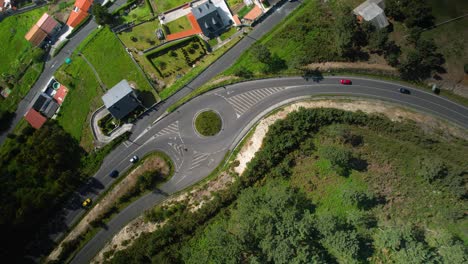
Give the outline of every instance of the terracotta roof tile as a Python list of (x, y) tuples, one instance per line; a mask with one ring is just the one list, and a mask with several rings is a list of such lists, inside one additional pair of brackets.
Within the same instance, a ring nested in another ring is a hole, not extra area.
[(25, 116), (25, 120), (33, 127), (37, 129), (41, 128), (43, 124), (47, 121), (46, 117), (42, 116), (40, 113), (35, 110), (31, 108), (26, 114)]
[(26, 40), (27, 40), (35, 46), (39, 46), (44, 40), (47, 36), (47, 33), (45, 32), (36, 25), (35, 24), (25, 36)]
[(78, 12), (76, 12), (72, 10), (66, 24), (73, 28), (80, 24), (88, 15), (88, 13), (81, 10), (78, 10)]
[(43, 15), (36, 24), (39, 27), (45, 32), (48, 34), (51, 34), (54, 29), (58, 24), (58, 22), (52, 17), (46, 13), (43, 14)]
[(252, 21), (259, 17), (262, 13), (262, 10), (256, 4), (255, 7), (248, 13), (242, 18)]

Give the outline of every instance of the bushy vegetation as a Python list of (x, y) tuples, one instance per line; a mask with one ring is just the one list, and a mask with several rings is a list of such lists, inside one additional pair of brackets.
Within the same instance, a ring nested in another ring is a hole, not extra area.
[(317, 63), (329, 61), (342, 62), (368, 61), (371, 56), (378, 55), (383, 56), (388, 64), (398, 69), (402, 78), (406, 80), (420, 81), (432, 76), (436, 72), (443, 72), (442, 66), (444, 59), (435, 45), (433, 40), (428, 38), (420, 39), (421, 31), (432, 26), (434, 21), (429, 7), (423, 0), (411, 1), (390, 1), (386, 6), (387, 14), (396, 20), (404, 23), (410, 33), (407, 41), (398, 44), (388, 36), (395, 28), (391, 25), (386, 28), (378, 30), (369, 22), (359, 23), (352, 11), (355, 1), (323, 1), (308, 0), (295, 12), (286, 19), (286, 21), (266, 35), (240, 57), (238, 61), (223, 74), (247, 78), (244, 72), (250, 72), (257, 76), (306, 71), (305, 66), (311, 63)]
[(80, 174), (81, 159), (83, 152), (76, 141), (55, 122), (49, 120), (39, 131), (28, 127), (20, 135), (11, 137), (2, 147), (0, 155), (0, 174), (2, 185), (0, 215), (0, 225), (5, 233), (1, 240), (1, 252), (2, 258), (19, 263), (23, 261), (15, 261), (27, 255), (32, 255), (37, 252), (35, 247), (26, 248), (39, 232), (45, 231), (48, 221), (68, 196), (82, 181), (84, 176)]
[(146, 55), (147, 59), (151, 62), (151, 64), (157, 72), (160, 78), (166, 86), (172, 85), (176, 80), (180, 78), (192, 69), (193, 66), (207, 54), (205, 46), (198, 37), (192, 37), (192, 38), (185, 40), (175, 42), (166, 46), (164, 46), (153, 51)]
[[(167, 220), (165, 225), (152, 234), (144, 234), (129, 249), (116, 253), (111, 263), (157, 262), (162, 263), (247, 263), (283, 263), (287, 262), (308, 263), (357, 263), (361, 262), (392, 263), (463, 263), (468, 260), (468, 254), (465, 245), (467, 237), (464, 231), (463, 208), (466, 204), (466, 176), (467, 142), (454, 138), (446, 138), (437, 133), (426, 134), (416, 124), (407, 122), (394, 123), (384, 117), (331, 109), (299, 110), (272, 125), (264, 140), (262, 148), (248, 165), (246, 172), (226, 190), (213, 194), (213, 199), (196, 212), (180, 209), (168, 217), (160, 213), (148, 219)], [(437, 160), (429, 169), (421, 159)], [(348, 173), (342, 173), (343, 168), (348, 169)]]
[(222, 127), (222, 121), (220, 117), (216, 112), (212, 111), (205, 111), (199, 114), (198, 114), (195, 120), (195, 127), (198, 133), (199, 133), (204, 136), (213, 136), (217, 134), (218, 134)]
[[(27, 256), (38, 256), (48, 250), (52, 243), (48, 237), (50, 229), (62, 225), (62, 220), (57, 213), (65, 207), (65, 202), (69, 201), (74, 192), (92, 175), (96, 172), (105, 156), (117, 145), (128, 139), (129, 134), (124, 134), (103, 148), (88, 154), (81, 148), (76, 140), (54, 121), (50, 119), (39, 131), (27, 125), (16, 133), (9, 136), (0, 149), (0, 177), (3, 187), (0, 200), (2, 204), (0, 208), (0, 225), (4, 230), (5, 234), (0, 241), (1, 247), (0, 256), (16, 263), (24, 263)], [(76, 202), (66, 206), (79, 206), (80, 201), (73, 201)]]

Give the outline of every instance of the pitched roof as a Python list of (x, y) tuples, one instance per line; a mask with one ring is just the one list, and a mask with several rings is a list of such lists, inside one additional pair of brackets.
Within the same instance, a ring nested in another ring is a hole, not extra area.
[(81, 10), (85, 12), (87, 12), (92, 4), (93, 2), (93, 0), (76, 0), (75, 5), (77, 7)]
[(133, 90), (130, 86), (126, 80), (122, 80), (105, 94), (102, 97), (103, 102), (110, 113), (117, 119), (122, 119), (130, 113), (140, 105), (137, 99), (133, 94)]
[(40, 18), (36, 24), (41, 29), (48, 34), (51, 34), (54, 29), (58, 24), (58, 22), (52, 17), (46, 13), (44, 13), (41, 18)]
[(102, 97), (102, 99), (106, 107), (108, 108), (110, 107), (126, 96), (133, 91), (128, 82), (124, 79), (118, 83), (104, 94)]
[(80, 24), (88, 15), (88, 13), (80, 9), (76, 13), (73, 9), (71, 12), (69, 17), (66, 24), (73, 28)]
[(191, 10), (193, 14), (197, 20), (213, 12), (217, 11), (217, 7), (212, 4), (213, 3), (206, 1), (208, 2), (206, 2), (195, 7)]
[(25, 116), (25, 120), (33, 127), (37, 129), (38, 129), (45, 123), (47, 119), (34, 109), (30, 109), (26, 114)]
[(233, 18), (235, 25), (241, 25), (242, 24), (240, 20), (238, 15), (237, 14), (233, 16)]
[(248, 20), (252, 21), (259, 17), (262, 13), (262, 10), (256, 4), (255, 7), (244, 16), (243, 18)]
[(36, 25), (35, 24), (25, 36), (25, 38), (35, 46), (39, 46), (44, 40), (47, 36), (47, 33), (45, 32)]
[(61, 85), (60, 86), (57, 90), (57, 91), (54, 96), (54, 99), (61, 105), (63, 102), (68, 92), (68, 90), (65, 86)]

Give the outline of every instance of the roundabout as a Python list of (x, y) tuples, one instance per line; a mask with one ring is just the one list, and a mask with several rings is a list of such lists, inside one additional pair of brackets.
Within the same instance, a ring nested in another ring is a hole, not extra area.
[[(148, 125), (141, 133), (133, 135), (130, 140), (117, 147), (106, 159), (94, 178), (107, 187), (113, 180), (106, 176), (111, 170), (116, 169), (122, 172), (126, 171), (131, 165), (128, 161), (133, 155), (142, 156), (154, 150), (162, 151), (172, 158), (175, 170), (173, 177), (158, 189), (142, 197), (131, 204), (109, 222), (107, 228), (99, 231), (93, 239), (89, 241), (74, 258), (72, 263), (88, 263), (113, 236), (117, 232), (130, 221), (176, 192), (183, 190), (206, 177), (217, 167), (259, 120), (269, 113), (280, 107), (293, 102), (310, 99), (315, 96), (361, 97), (385, 101), (438, 117), (451, 122), (464, 129), (468, 129), (468, 108), (462, 106), (430, 93), (409, 87), (403, 87), (411, 91), (411, 95), (402, 94), (398, 91), (403, 85), (383, 81), (360, 78), (353, 78), (353, 84), (345, 86), (339, 84), (339, 80), (346, 77), (327, 77), (319, 82), (308, 81), (300, 77), (278, 78), (244, 82), (213, 90), (195, 98), (163, 118)], [(201, 138), (193, 125), (199, 114), (207, 110), (215, 112), (222, 121), (222, 129), (215, 135)]]
[(219, 113), (210, 109), (206, 109), (196, 114), (193, 124), (194, 129), (198, 133), (200, 137), (208, 137), (217, 135), (221, 131), (222, 127), (222, 120)]

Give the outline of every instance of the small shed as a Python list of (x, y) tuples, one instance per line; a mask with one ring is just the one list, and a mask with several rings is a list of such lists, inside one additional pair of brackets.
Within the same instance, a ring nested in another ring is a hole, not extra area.
[(140, 105), (140, 103), (134, 91), (130, 85), (129, 85), (128, 81), (124, 79), (117, 84), (112, 88), (105, 93), (102, 97), (105, 106), (114, 118), (118, 119), (122, 119), (128, 115)]
[(367, 0), (353, 10), (353, 13), (359, 17), (359, 18), (370, 22), (375, 26), (380, 29), (388, 26), (389, 24), (384, 12), (385, 5), (383, 0)]

